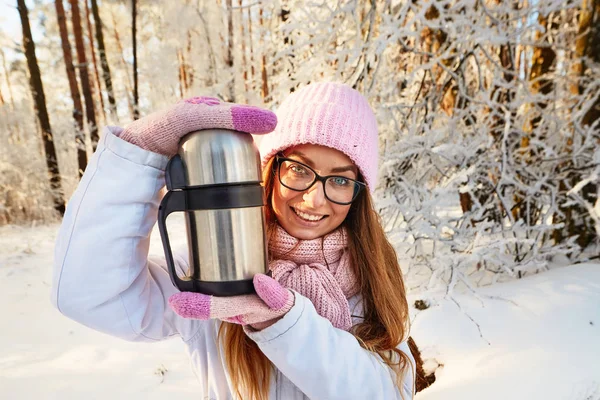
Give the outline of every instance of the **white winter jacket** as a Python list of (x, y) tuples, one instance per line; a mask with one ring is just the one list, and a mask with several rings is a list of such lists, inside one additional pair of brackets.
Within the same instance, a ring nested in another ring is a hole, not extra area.
[[(171, 283), (164, 259), (148, 259), (150, 233), (156, 221), (167, 158), (140, 148), (118, 138), (119, 128), (106, 128), (79, 185), (68, 205), (56, 244), (52, 294), (52, 301), (61, 313), (93, 329), (131, 341), (157, 341), (178, 335), (187, 344), (194, 371), (203, 387), (198, 399), (232, 400), (232, 390), (221, 346), (216, 342), (220, 321), (201, 321), (181, 318), (168, 307), (168, 298), (178, 290)], [(357, 400), (385, 400), (400, 399), (400, 392), (394, 384), (394, 374), (377, 355), (362, 348), (354, 336), (347, 332), (333, 327), (328, 320), (318, 315), (310, 300), (295, 292), (295, 305), (280, 321), (262, 331), (247, 333), (277, 368), (271, 380), (270, 399)], [(405, 399), (413, 399), (414, 369), (407, 374), (402, 390)], [(187, 270), (185, 258), (179, 257), (175, 260), (181, 270)], [(399, 348), (414, 361), (407, 345), (404, 341)], [(360, 307), (358, 297), (350, 299), (351, 307)]]

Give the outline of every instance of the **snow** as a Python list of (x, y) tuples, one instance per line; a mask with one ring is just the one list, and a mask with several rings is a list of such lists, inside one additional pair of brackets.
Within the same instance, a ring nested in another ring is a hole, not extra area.
[(0, 398), (8, 400), (25, 399), (130, 399), (198, 399), (198, 383), (191, 370), (183, 343), (177, 338), (158, 343), (131, 343), (102, 334), (80, 325), (62, 316), (50, 303), (50, 290), (52, 279), (53, 248), (58, 225), (27, 228), (8, 226), (0, 227), (0, 299), (3, 321), (0, 331)]
[[(421, 349), (427, 368), (433, 369), (438, 366), (434, 385), (417, 395), (416, 400), (457, 399), (492, 399), (600, 400), (600, 265), (590, 263), (552, 269), (544, 273), (479, 289), (478, 293), (455, 293), (451, 299), (443, 293), (414, 293), (409, 295), (410, 305), (417, 299), (425, 300), (430, 306), (426, 311), (410, 310), (413, 318), (412, 334)], [(2, 399), (198, 399), (198, 384), (190, 368), (183, 344), (177, 339), (151, 344), (129, 343), (93, 331), (64, 318), (50, 303), (50, 291), (54, 241), (59, 225), (22, 227), (6, 226), (0, 228), (0, 299), (4, 321), (0, 330), (0, 393)], [(161, 254), (160, 242), (154, 234), (151, 253)]]
[(432, 358), (445, 366), (436, 372), (436, 383), (419, 395), (418, 400), (453, 399), (533, 399), (600, 400), (600, 264), (580, 264), (554, 269), (541, 274), (480, 289), (480, 299), (471, 294), (455, 295), (454, 299), (432, 298), (432, 307), (415, 315), (412, 331), (425, 359)]

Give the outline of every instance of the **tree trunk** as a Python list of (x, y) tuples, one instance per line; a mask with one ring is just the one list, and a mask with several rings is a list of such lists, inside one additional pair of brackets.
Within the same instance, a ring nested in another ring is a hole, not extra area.
[(234, 69), (233, 48), (234, 44), (233, 12), (232, 0), (225, 0), (227, 10), (228, 26), (228, 36), (227, 45), (226, 60), (226, 64), (229, 69), (229, 73), (231, 77), (231, 81), (230, 81), (228, 86), (229, 90), (229, 97), (228, 101), (235, 102), (235, 88), (236, 80), (235, 78), (236, 72)]
[(179, 65), (179, 69), (178, 73), (180, 85), (180, 97), (183, 98), (186, 96), (190, 89), (193, 81), (193, 73), (191, 67), (191, 62), (186, 61), (186, 57), (191, 60), (191, 33), (188, 29), (187, 36), (187, 41), (186, 52), (182, 49), (177, 48), (177, 57)]
[(183, 99), (186, 94), (188, 89), (187, 84), (187, 80), (185, 62), (185, 58), (182, 50), (177, 48), (177, 57), (179, 66), (178, 70), (178, 74), (180, 90), (180, 98)]
[(136, 27), (137, 13), (137, 0), (132, 0), (132, 33), (133, 55), (133, 68), (134, 90), (133, 94), (134, 116), (134, 120), (137, 120), (139, 117), (139, 107), (138, 84), (137, 57), (137, 31)]
[(46, 163), (49, 175), (50, 185), (53, 198), (54, 207), (63, 217), (65, 210), (65, 205), (60, 173), (49, 118), (47, 111), (45, 98), (41, 76), (35, 52), (35, 45), (33, 41), (28, 15), (28, 10), (24, 0), (17, 0), (17, 6), (22, 25), (23, 41), (24, 50), (27, 61), (29, 72), (30, 87), (34, 101), (35, 110), (42, 133), (42, 141), (44, 145)]
[(94, 43), (93, 32), (90, 17), (90, 12), (87, 0), (84, 0), (85, 6), (85, 10), (86, 20), (88, 32), (88, 36), (92, 59), (98, 96), (100, 101), (100, 106), (104, 122), (106, 122), (106, 115), (102, 93), (102, 88), (100, 79), (98, 71), (96, 55)]
[(242, 75), (244, 82), (244, 87), (245, 95), (246, 97), (249, 89), (248, 80), (248, 72), (246, 50), (246, 39), (244, 21), (243, 0), (239, 0), (238, 2), (240, 10), (240, 36), (242, 52), (241, 69), (242, 67)]
[[(574, 64), (571, 71), (573, 75), (573, 83), (570, 87), (570, 91), (577, 100), (585, 91), (582, 78), (586, 73), (589, 67), (586, 63), (587, 60), (596, 63), (600, 62), (600, 26), (600, 0), (583, 0), (579, 16), (579, 23), (574, 54)], [(583, 248), (587, 247), (597, 236), (593, 221), (589, 218), (581, 217), (588, 213), (584, 206), (576, 203), (572, 203), (563, 206), (564, 217), (557, 214), (553, 217), (554, 222), (564, 222), (566, 226), (566, 234), (570, 236), (577, 235), (577, 243)], [(581, 121), (582, 127), (588, 127), (600, 118), (600, 99), (597, 99), (585, 113)], [(560, 182), (559, 191), (564, 193), (585, 178), (580, 171), (574, 171), (566, 174), (565, 178)], [(591, 182), (584, 186), (579, 193), (582, 198), (590, 204), (596, 204), (598, 195), (598, 183)], [(553, 235), (555, 242), (564, 241), (565, 229), (556, 229)], [(566, 153), (572, 154), (573, 139), (569, 137), (566, 144)], [(561, 169), (570, 169), (574, 166), (570, 160), (561, 165)]]
[(251, 89), (254, 90), (254, 80), (255, 74), (254, 59), (253, 44), (252, 27), (252, 23), (251, 12), (250, 7), (247, 8), (248, 22), (248, 28), (249, 32), (248, 36), (249, 40), (249, 55), (250, 73), (250, 77), (252, 84), (252, 85)]
[(75, 139), (77, 150), (78, 167), (79, 177), (81, 177), (87, 166), (87, 155), (85, 141), (83, 115), (83, 109), (72, 57), (71, 48), (69, 40), (65, 15), (62, 0), (55, 0), (55, 6), (57, 14), (57, 18), (61, 39), (63, 54), (70, 92), (73, 103), (73, 111), (72, 113), (75, 124), (76, 133), (75, 134)]
[[(535, 94), (539, 93), (546, 96), (554, 90), (554, 82), (550, 79), (547, 76), (553, 66), (556, 59), (556, 54), (551, 46), (540, 46), (534, 48), (531, 65), (531, 69), (529, 79), (531, 83), (531, 91)], [(540, 15), (538, 17), (538, 23), (545, 28), (546, 33), (552, 28), (557, 28), (549, 23), (547, 17)], [(531, 120), (528, 128), (529, 132), (534, 132), (541, 120), (541, 115), (536, 115)], [(548, 106), (547, 102), (543, 99), (535, 104), (543, 110)], [(538, 33), (537, 39), (540, 40), (542, 35)], [(529, 143), (528, 136), (523, 142)]]
[(423, 363), (420, 351), (416, 343), (412, 337), (409, 337), (407, 341), (410, 350), (415, 360), (415, 368), (416, 372), (415, 381), (415, 393), (417, 393), (432, 385), (436, 379), (435, 374), (426, 375), (423, 367)]
[[(600, 63), (600, 0), (583, 0), (579, 23), (579, 27), (578, 31), (579, 39), (576, 44), (576, 54), (582, 59), (586, 57), (593, 62)], [(590, 126), (600, 118), (600, 98), (597, 98), (594, 104), (586, 113), (583, 118), (582, 122), (584, 126)], [(582, 60), (581, 62), (581, 75), (589, 68)]]
[(186, 67), (187, 83), (188, 89), (192, 89), (194, 81), (194, 72), (193, 63), (191, 62), (192, 58), (192, 37), (191, 32), (192, 31), (188, 30), (187, 35), (187, 57), (188, 63), (187, 61)]
[(113, 26), (113, 34), (119, 51), (121, 64), (126, 78), (125, 86), (129, 112), (132, 119), (134, 119), (134, 107), (132, 99), (132, 87), (131, 78), (129, 74), (129, 68), (123, 54), (124, 54), (124, 50), (120, 38), (117, 27), (116, 19), (114, 13), (111, 9), (111, 14)]
[(94, 106), (92, 91), (89, 80), (88, 68), (85, 51), (79, 9), (78, 0), (69, 0), (71, 6), (72, 22), (76, 46), (80, 81), (85, 102), (86, 118), (90, 135), (93, 150), (95, 150), (99, 139)]
[(92, 11), (96, 32), (96, 40), (98, 47), (98, 51), (101, 63), (101, 67), (106, 88), (109, 105), (110, 114), (114, 121), (118, 123), (118, 118), (114, 93), (110, 69), (107, 58), (106, 53), (103, 35), (103, 29), (98, 7), (97, 0), (91, 0)]
[(263, 11), (262, 4), (259, 13), (259, 24), (261, 28), (261, 47), (263, 50), (261, 58), (261, 71), (262, 85), (261, 94), (264, 102), (266, 102), (269, 95), (268, 79), (267, 75), (266, 66), (266, 57), (264, 47), (264, 40), (263, 35), (264, 30)]
[[(435, 29), (427, 26), (421, 31), (421, 36), (424, 46), (424, 51), (430, 54), (423, 56), (425, 57), (424, 61), (429, 63), (431, 55), (435, 58), (440, 52), (440, 50), (445, 43), (447, 38), (447, 33), (441, 29)], [(434, 21), (440, 19), (440, 13), (438, 9), (435, 5), (431, 5), (424, 14), (427, 21)], [(438, 83), (444, 71), (437, 61), (432, 67), (430, 72), (434, 83)], [(449, 60), (441, 60), (445, 65), (449, 65)]]

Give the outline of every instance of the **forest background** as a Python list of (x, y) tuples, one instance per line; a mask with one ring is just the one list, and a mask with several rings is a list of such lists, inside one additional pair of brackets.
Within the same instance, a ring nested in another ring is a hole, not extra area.
[[(410, 293), (445, 292), (447, 299), (465, 291), (479, 297), (479, 287), (518, 279), (550, 269), (598, 260), (600, 245), (600, 0), (557, 0), (323, 1), (183, 0), (174, 2), (105, 0), (7, 1), (3, 1), (0, 34), (0, 226), (34, 226), (58, 222), (105, 125), (121, 125), (190, 96), (204, 95), (276, 109), (287, 94), (310, 82), (329, 80), (345, 82), (363, 93), (376, 111), (380, 132), (380, 171), (375, 203), (400, 258)], [(422, 301), (411, 305), (418, 309), (430, 306)]]
[(122, 124), (193, 95), (213, 95), (226, 100), (276, 108), (286, 94), (314, 80), (344, 81), (364, 93), (376, 110), (380, 131), (381, 169), (376, 204), (408, 273), (411, 290), (443, 286), (471, 288), (548, 269), (550, 262), (574, 263), (597, 258), (600, 228), (599, 178), (600, 174), (600, 0), (526, 0), (506, 2), (497, 0), (385, 1), (250, 1), (246, 0), (157, 2), (103, 1), (36, 1), (26, 4), (22, 0), (2, 6), (6, 26), (30, 26), (20, 38), (0, 30), (0, 225), (57, 221), (96, 144), (103, 125)]

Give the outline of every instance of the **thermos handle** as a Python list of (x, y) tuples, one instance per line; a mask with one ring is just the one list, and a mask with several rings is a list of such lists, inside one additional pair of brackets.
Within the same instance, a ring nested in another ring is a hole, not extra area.
[(169, 273), (172, 283), (181, 291), (196, 291), (203, 283), (192, 279), (181, 279), (177, 274), (165, 220), (173, 212), (185, 212), (197, 210), (208, 210), (265, 206), (264, 188), (257, 182), (248, 182), (230, 185), (213, 185), (190, 187), (186, 187), (186, 180), (184, 162), (178, 154), (168, 161), (166, 169), (166, 183), (168, 191), (162, 200), (158, 212), (158, 223)]
[(181, 291), (192, 291), (194, 284), (192, 280), (184, 280), (179, 277), (176, 271), (166, 224), (166, 220), (170, 213), (177, 211), (185, 211), (186, 207), (186, 197), (184, 192), (176, 189), (181, 189), (185, 188), (186, 180), (184, 162), (178, 154), (170, 159), (166, 167), (166, 184), (168, 191), (161, 202), (158, 213), (158, 219), (159, 231), (161, 236), (167, 264), (172, 283)]
[(161, 236), (167, 264), (172, 283), (181, 291), (193, 291), (194, 285), (194, 280), (184, 280), (179, 277), (176, 271), (172, 252), (169, 239), (168, 232), (166, 225), (166, 219), (170, 213), (177, 211), (185, 211), (186, 194), (182, 191), (168, 191), (159, 205), (158, 218), (159, 231)]

